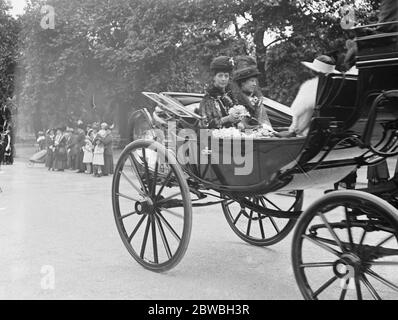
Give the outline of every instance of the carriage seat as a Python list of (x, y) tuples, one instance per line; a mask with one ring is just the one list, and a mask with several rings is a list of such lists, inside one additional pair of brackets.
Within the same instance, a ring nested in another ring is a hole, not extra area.
[(357, 87), (358, 77), (357, 75), (339, 74), (329, 74), (320, 82), (321, 90), (318, 91), (317, 104), (317, 109), (319, 112), (320, 117), (332, 118), (336, 121), (340, 122), (343, 127), (350, 118), (350, 115), (354, 113), (356, 107), (357, 93)]

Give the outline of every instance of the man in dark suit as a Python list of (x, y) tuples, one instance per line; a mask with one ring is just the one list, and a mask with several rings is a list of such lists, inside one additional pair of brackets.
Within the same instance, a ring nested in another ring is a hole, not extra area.
[(4, 105), (0, 107), (0, 135), (1, 133), (0, 140), (0, 165), (2, 162), (6, 162), (9, 164), (13, 164), (13, 150), (12, 146), (13, 146), (12, 134), (11, 129), (12, 131), (12, 122), (11, 111), (5, 102)]

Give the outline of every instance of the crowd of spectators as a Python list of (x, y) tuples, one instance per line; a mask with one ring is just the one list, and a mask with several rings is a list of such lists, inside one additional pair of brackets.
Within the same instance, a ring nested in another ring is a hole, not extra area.
[(46, 159), (45, 164), (49, 171), (63, 171), (67, 169), (72, 170), (78, 173), (84, 173), (91, 174), (96, 177), (106, 176), (112, 174), (114, 169), (112, 145), (113, 143), (112, 128), (106, 123), (95, 123), (85, 126), (82, 121), (78, 121), (76, 127), (59, 126), (61, 127), (48, 129), (45, 133), (43, 131), (39, 132), (37, 140), (40, 150), (46, 150)]

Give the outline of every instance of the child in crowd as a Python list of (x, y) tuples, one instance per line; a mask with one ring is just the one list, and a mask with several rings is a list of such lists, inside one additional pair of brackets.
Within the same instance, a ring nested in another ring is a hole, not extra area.
[(86, 169), (86, 173), (91, 174), (92, 172), (93, 152), (94, 147), (93, 144), (93, 138), (94, 138), (92, 129), (90, 129), (85, 139), (85, 144), (82, 148), (84, 153), (83, 160), (84, 165), (85, 163)]
[(102, 175), (102, 168), (104, 165), (104, 146), (101, 140), (105, 135), (106, 131), (101, 129), (98, 133), (94, 139), (94, 143), (95, 147), (94, 146), (93, 163), (93, 172), (95, 177), (101, 177)]

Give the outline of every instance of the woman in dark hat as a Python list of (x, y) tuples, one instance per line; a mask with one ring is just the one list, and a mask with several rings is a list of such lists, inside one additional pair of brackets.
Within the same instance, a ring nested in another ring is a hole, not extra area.
[(200, 104), (199, 109), (200, 114), (204, 117), (203, 126), (211, 129), (225, 127), (229, 127), (240, 121), (239, 115), (229, 114), (229, 110), (235, 104), (229, 84), (230, 74), (233, 69), (233, 62), (232, 58), (225, 56), (219, 56), (211, 62), (210, 68), (212, 75), (212, 83), (207, 87), (205, 96), (204, 97)]
[(66, 170), (67, 164), (67, 154), (66, 145), (67, 141), (66, 140), (66, 136), (64, 133), (66, 129), (65, 127), (61, 127), (57, 129), (57, 130), (54, 142), (55, 149), (54, 154), (54, 161), (53, 168), (58, 171), (64, 171), (65, 168)]
[(257, 68), (255, 60), (249, 56), (243, 56), (237, 58), (236, 68), (233, 74), (233, 94), (238, 104), (245, 106), (250, 114), (250, 118), (247, 117), (241, 121), (245, 128), (252, 128), (257, 125), (265, 125), (272, 129), (271, 123), (267, 115), (265, 107), (262, 102), (262, 94), (258, 87), (258, 76), (260, 73)]

